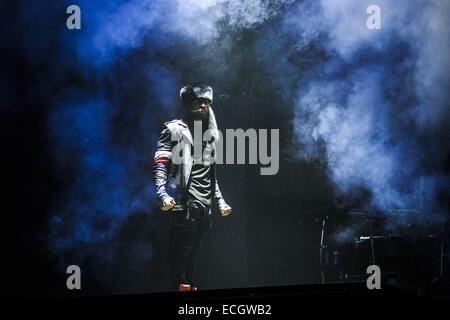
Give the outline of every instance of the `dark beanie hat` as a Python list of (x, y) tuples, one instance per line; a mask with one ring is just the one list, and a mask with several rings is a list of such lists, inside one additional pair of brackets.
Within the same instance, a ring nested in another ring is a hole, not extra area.
[(208, 100), (211, 105), (213, 98), (213, 91), (211, 87), (211, 86), (203, 84), (193, 84), (191, 85), (187, 85), (183, 87), (180, 91), (180, 99), (183, 105), (185, 105), (191, 101), (195, 100), (196, 99), (204, 99)]

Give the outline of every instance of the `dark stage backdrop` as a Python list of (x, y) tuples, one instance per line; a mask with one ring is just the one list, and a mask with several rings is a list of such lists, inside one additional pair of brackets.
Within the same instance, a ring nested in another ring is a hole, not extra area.
[[(293, 1), (130, 1), (29, 1), (1, 3), (2, 71), (0, 77), (3, 187), (2, 196), (2, 264), (5, 295), (34, 296), (89, 295), (167, 291), (170, 215), (160, 211), (151, 177), (152, 163), (161, 124), (178, 116), (180, 87), (190, 82), (208, 82), (214, 89), (213, 107), (220, 129), (280, 129), (279, 172), (271, 176), (260, 176), (260, 165), (222, 165), (217, 169), (221, 190), (233, 210), (229, 217), (213, 216), (213, 228), (206, 238), (199, 266), (199, 286), (208, 289), (310, 283), (320, 283), (319, 258), (320, 218), (327, 215), (331, 224), (328, 240), (342, 246), (351, 242), (354, 230), (346, 223), (348, 210), (366, 208), (387, 212), (392, 208), (415, 209), (407, 217), (385, 216), (390, 229), (398, 230), (413, 223), (420, 226), (441, 222), (449, 204), (449, 107), (450, 71), (448, 62), (449, 34), (447, 23), (450, 12), (449, 1)], [(73, 263), (82, 269), (82, 291), (74, 293), (66, 289), (66, 268)], [(380, 2), (382, 29), (368, 29), (366, 8), (374, 2)], [(81, 29), (68, 30), (66, 8), (74, 3), (81, 8)]]

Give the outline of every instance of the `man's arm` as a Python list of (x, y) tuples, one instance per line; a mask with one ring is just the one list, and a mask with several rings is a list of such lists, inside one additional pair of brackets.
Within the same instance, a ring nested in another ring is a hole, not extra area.
[(171, 163), (172, 153), (172, 149), (171, 132), (165, 125), (161, 132), (154, 158), (153, 174), (156, 187), (156, 192), (161, 201), (162, 207), (160, 207), (164, 210), (169, 210), (175, 205), (175, 201), (167, 194), (166, 189), (166, 184), (168, 177), (169, 170)]
[(220, 190), (218, 182), (216, 177), (215, 182), (215, 192), (214, 197), (217, 202), (219, 206), (227, 203), (225, 201)]
[(221, 192), (219, 186), (217, 179), (215, 179), (215, 191), (214, 198), (217, 200), (218, 204), (219, 210), (222, 216), (228, 216), (231, 211), (232, 210), (230, 206), (226, 204)]

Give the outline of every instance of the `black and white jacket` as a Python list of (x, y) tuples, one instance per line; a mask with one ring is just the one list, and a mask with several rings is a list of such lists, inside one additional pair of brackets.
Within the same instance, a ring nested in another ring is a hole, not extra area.
[[(166, 198), (170, 196), (174, 198), (176, 204), (172, 210), (177, 211), (185, 210), (190, 176), (193, 163), (193, 140), (192, 135), (188, 126), (183, 120), (176, 119), (165, 123), (159, 138), (156, 153), (155, 151), (153, 173), (156, 186), (156, 192), (160, 199), (161, 203)], [(210, 141), (207, 141), (207, 148), (213, 148), (211, 154), (215, 155), (216, 143), (220, 137), (217, 130), (217, 125), (212, 108), (210, 106), (209, 111), (208, 129), (213, 133)], [(216, 176), (215, 163), (213, 161), (211, 171), (212, 195), (219, 206), (226, 203), (221, 193)], [(182, 149), (180, 153), (182, 160), (181, 164), (174, 163), (173, 158), (177, 155), (173, 154), (175, 146)], [(209, 214), (211, 214), (211, 208), (209, 208)]]

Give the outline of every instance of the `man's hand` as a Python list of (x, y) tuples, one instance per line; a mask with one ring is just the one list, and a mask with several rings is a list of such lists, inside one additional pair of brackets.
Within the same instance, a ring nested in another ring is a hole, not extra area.
[(222, 216), (228, 216), (230, 213), (232, 209), (229, 205), (225, 204), (221, 204), (223, 205), (219, 205), (219, 210)]
[(176, 203), (172, 197), (168, 197), (164, 199), (160, 208), (164, 211), (167, 211), (173, 208)]

